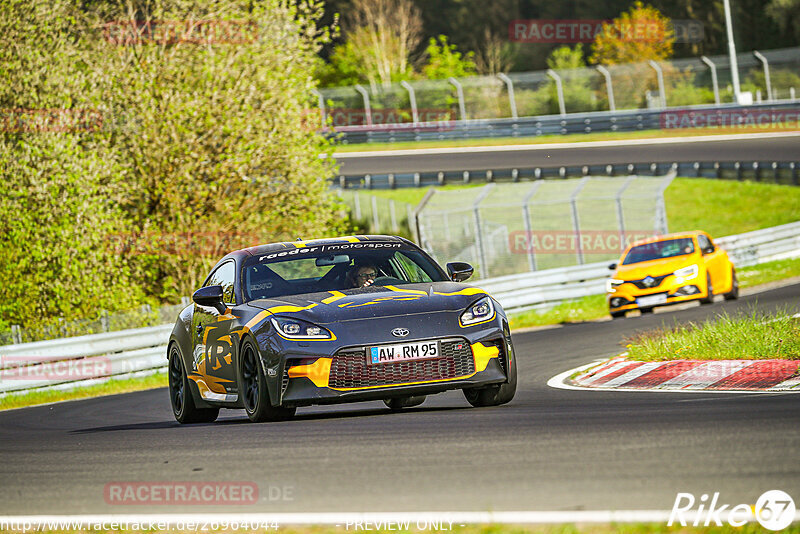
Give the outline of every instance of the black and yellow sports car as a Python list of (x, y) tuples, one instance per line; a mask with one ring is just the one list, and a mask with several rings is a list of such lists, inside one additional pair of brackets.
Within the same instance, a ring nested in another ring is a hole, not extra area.
[(492, 406), (509, 402), (516, 392), (517, 370), (508, 321), (500, 305), (481, 289), (461, 283), (472, 275), (473, 268), (467, 263), (447, 263), (447, 273), (419, 247), (404, 238), (385, 236), (351, 236), (342, 238), (269, 244), (233, 252), (222, 258), (193, 297), (194, 304), (181, 311), (168, 342), (170, 399), (175, 417), (181, 423), (214, 421), (220, 408), (244, 409), (251, 421), (279, 420), (293, 416), (298, 406), (377, 400), (396, 410), (421, 404), (427, 395), (460, 388), (472, 406)]

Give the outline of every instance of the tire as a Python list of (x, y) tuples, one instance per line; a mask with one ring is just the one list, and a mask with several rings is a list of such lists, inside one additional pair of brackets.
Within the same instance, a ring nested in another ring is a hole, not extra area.
[(732, 267), (731, 271), (732, 283), (731, 291), (724, 294), (724, 300), (735, 300), (739, 298), (739, 286), (738, 279), (736, 275), (735, 269)]
[(256, 347), (251, 340), (247, 339), (242, 345), (237, 375), (238, 387), (247, 416), (253, 422), (279, 421), (293, 418), (297, 408), (273, 407), (270, 400), (266, 381)]
[(467, 401), (474, 407), (484, 407), (501, 405), (510, 402), (513, 398), (515, 394), (517, 386), (517, 375), (516, 356), (511, 362), (507, 383), (493, 385), (481, 388), (467, 388), (463, 390), (464, 395)]
[(385, 405), (393, 411), (399, 411), (403, 409), (421, 405), (426, 399), (425, 394), (420, 396), (415, 396), (384, 399)]
[(625, 317), (626, 313), (625, 311), (618, 311), (616, 312), (609, 312), (612, 319), (622, 318)]
[(649, 307), (647, 308), (640, 308), (639, 310), (641, 314), (641, 315), (652, 314), (654, 309), (655, 308)]
[(217, 419), (219, 412), (219, 408), (200, 408), (196, 407), (189, 385), (183, 362), (177, 344), (173, 343), (170, 347), (168, 369), (168, 375), (170, 402), (176, 419), (180, 424), (203, 423), (210, 423)]
[(714, 300), (714, 292), (710, 276), (707, 272), (707, 296), (700, 299), (702, 305), (708, 304), (712, 304)]

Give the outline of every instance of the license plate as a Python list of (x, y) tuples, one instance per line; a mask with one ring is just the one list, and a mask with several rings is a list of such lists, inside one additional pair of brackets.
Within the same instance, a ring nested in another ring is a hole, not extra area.
[(645, 296), (637, 298), (636, 302), (638, 306), (650, 306), (662, 304), (665, 304), (667, 300), (667, 296), (665, 293), (661, 293), (661, 294)]
[(440, 350), (438, 341), (421, 342), (389, 345), (375, 347), (370, 347), (368, 351), (367, 362), (368, 365), (375, 365), (436, 358), (440, 358)]

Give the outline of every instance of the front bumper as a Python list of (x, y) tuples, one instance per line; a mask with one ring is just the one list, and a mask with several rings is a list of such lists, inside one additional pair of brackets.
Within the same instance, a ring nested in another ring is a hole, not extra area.
[[(610, 311), (617, 312), (640, 309), (647, 309), (659, 306), (664, 306), (702, 299), (708, 296), (708, 289), (703, 278), (699, 275), (689, 279), (680, 279), (670, 275), (654, 288), (642, 289), (630, 282), (623, 283), (612, 292), (606, 294), (607, 301)], [(653, 304), (636, 301), (644, 297), (654, 297), (663, 294), (666, 298), (661, 302)]]
[(452, 337), (441, 341), (443, 347), (446, 343), (461, 344), (460, 357), (384, 364), (367, 367), (365, 353), (361, 362), (359, 355), (364, 352), (363, 347), (347, 347), (338, 351), (333, 356), (322, 356), (311, 361), (307, 358), (286, 360), (280, 386), (280, 405), (285, 406), (297, 406), (378, 400), (394, 397), (434, 394), (448, 390), (483, 386), (507, 382), (509, 349), (502, 337), (470, 343), (467, 339)]

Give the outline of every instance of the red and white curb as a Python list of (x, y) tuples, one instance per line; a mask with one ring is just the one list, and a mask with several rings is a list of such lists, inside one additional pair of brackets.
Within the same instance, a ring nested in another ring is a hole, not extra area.
[(800, 391), (800, 360), (732, 360), (714, 361), (692, 360), (675, 360), (659, 362), (641, 362), (627, 360), (624, 355), (599, 363), (594, 363), (567, 371), (547, 381), (549, 386), (564, 389), (629, 390), (638, 391), (696, 391), (719, 392), (769, 392)]

